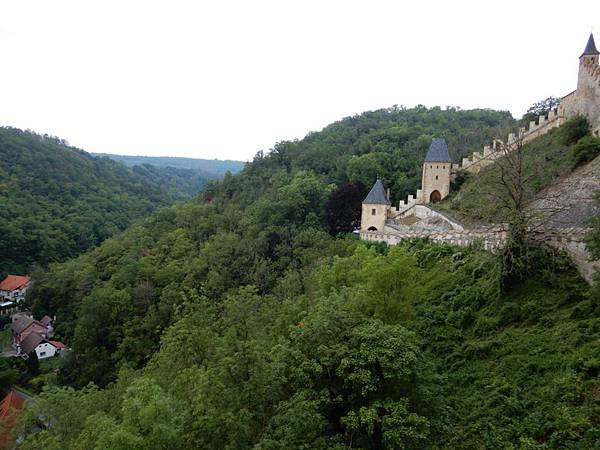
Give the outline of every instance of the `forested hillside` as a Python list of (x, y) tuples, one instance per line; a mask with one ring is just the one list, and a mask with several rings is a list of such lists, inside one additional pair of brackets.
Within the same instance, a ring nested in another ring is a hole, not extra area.
[[(414, 241), (388, 250), (384, 245), (367, 245), (349, 234), (367, 189), (378, 174), (392, 189), (394, 198), (413, 192), (419, 184), (421, 161), (432, 137), (445, 137), (456, 157), (480, 148), (513, 122), (508, 113), (418, 107), (381, 110), (342, 120), (299, 141), (278, 143), (269, 154), (259, 154), (241, 173), (210, 184), (193, 202), (161, 209), (142, 222), (77, 259), (52, 266), (47, 273), (38, 272), (29, 300), (36, 314), (57, 314), (57, 336), (73, 348), (57, 373), (48, 372), (29, 384), (31, 389), (47, 386), (30, 411), (33, 422), (39, 415), (52, 418), (49, 429), (27, 436), (22, 447), (55, 449), (278, 448), (593, 448), (600, 445), (598, 388), (600, 315), (598, 290), (587, 286), (563, 257), (543, 248), (531, 251), (527, 274), (509, 285), (503, 279), (502, 258), (475, 248), (455, 248)], [(597, 232), (590, 247), (598, 249)]]
[(8, 272), (27, 273), (35, 266), (74, 257), (130, 225), (133, 221), (146, 215), (158, 207), (191, 198), (207, 180), (185, 171), (148, 166), (136, 167), (132, 170), (107, 158), (94, 157), (85, 152), (68, 146), (65, 142), (58, 139), (12, 128), (0, 128), (0, 278)]
[(130, 167), (136, 166), (149, 165), (160, 167), (165, 167), (188, 170), (193, 170), (203, 177), (211, 179), (220, 178), (228, 172), (235, 173), (239, 172), (243, 167), (245, 163), (243, 161), (223, 160), (212, 159), (214, 160), (179, 157), (171, 157), (163, 156), (159, 157), (119, 155), (103, 153), (97, 153), (96, 156), (105, 156), (116, 161), (120, 161)]

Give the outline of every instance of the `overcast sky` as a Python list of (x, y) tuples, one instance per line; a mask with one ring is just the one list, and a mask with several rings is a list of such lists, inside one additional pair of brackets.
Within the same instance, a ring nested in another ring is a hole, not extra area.
[(278, 140), (299, 138), (343, 117), (396, 104), (412, 106), (417, 104), (510, 110), (517, 117), (532, 103), (551, 95), (562, 96), (576, 88), (578, 58), (592, 29), (597, 31), (600, 46), (600, 1), (376, 1), (325, 0), (279, 1), (129, 1), (0, 0), (0, 125), (18, 127), (59, 136), (88, 151), (138, 155), (162, 155), (249, 160), (259, 149), (268, 150)]

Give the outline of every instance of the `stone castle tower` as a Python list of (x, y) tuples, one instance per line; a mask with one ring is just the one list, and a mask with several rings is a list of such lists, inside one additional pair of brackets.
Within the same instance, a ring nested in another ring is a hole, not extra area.
[(435, 203), (441, 200), (449, 194), (452, 168), (452, 162), (448, 150), (447, 144), (443, 138), (434, 138), (431, 143), (425, 158), (423, 166), (422, 179), (421, 198), (417, 200), (422, 204)]
[(579, 67), (577, 89), (561, 99), (559, 110), (559, 116), (569, 118), (581, 114), (587, 117), (591, 127), (592, 132), (597, 135), (600, 133), (600, 72), (599, 57), (600, 53), (597, 49), (595, 44), (593, 35), (591, 33), (585, 48), (579, 59)]
[(361, 225), (361, 229), (365, 231), (383, 231), (385, 223), (389, 216), (391, 204), (388, 197), (385, 192), (384, 186), (381, 180), (377, 179), (374, 185), (362, 203)]

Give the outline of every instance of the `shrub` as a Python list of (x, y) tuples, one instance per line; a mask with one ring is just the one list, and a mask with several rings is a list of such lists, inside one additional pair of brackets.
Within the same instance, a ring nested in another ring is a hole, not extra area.
[(575, 143), (585, 136), (589, 134), (589, 123), (585, 117), (581, 116), (577, 116), (567, 121), (561, 128), (560, 132), (562, 136), (563, 145), (570, 145)]
[(573, 156), (575, 165), (578, 165), (590, 161), (600, 154), (600, 138), (589, 136), (585, 136), (576, 144), (572, 151)]

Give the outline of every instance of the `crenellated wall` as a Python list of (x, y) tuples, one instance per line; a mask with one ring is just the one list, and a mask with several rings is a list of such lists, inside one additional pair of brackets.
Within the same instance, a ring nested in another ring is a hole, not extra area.
[(491, 146), (484, 146), (483, 152), (475, 152), (471, 157), (463, 158), (461, 166), (456, 169), (461, 169), (471, 173), (476, 173), (503, 155), (506, 148), (509, 152), (513, 148), (517, 142), (525, 143), (533, 139), (546, 133), (552, 129), (560, 126), (566, 120), (559, 113), (560, 109), (551, 110), (548, 116), (539, 116), (537, 121), (531, 121), (527, 127), (521, 127), (516, 135), (514, 133), (510, 133), (506, 142), (498, 139), (494, 140)]

